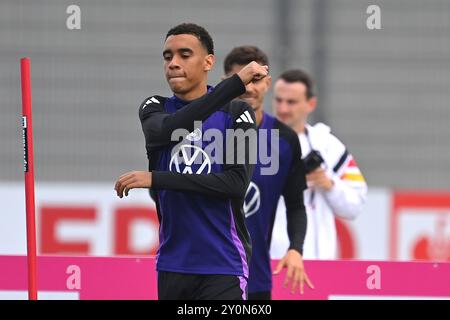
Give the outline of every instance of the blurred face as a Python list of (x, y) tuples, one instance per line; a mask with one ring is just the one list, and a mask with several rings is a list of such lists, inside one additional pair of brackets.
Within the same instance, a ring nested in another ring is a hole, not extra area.
[(165, 76), (172, 91), (177, 94), (186, 94), (200, 87), (206, 90), (207, 73), (212, 67), (214, 63), (214, 55), (208, 54), (206, 49), (202, 45), (199, 39), (193, 35), (187, 34), (172, 35), (167, 38), (165, 42), (163, 52)]
[(279, 78), (276, 82), (274, 87), (273, 104), (274, 111), (278, 119), (289, 126), (293, 128), (304, 125), (307, 119), (307, 116), (315, 109), (316, 103), (316, 97), (307, 98), (307, 89), (305, 85), (300, 82), (289, 83)]
[[(238, 98), (243, 100), (248, 103), (252, 107), (254, 111), (262, 110), (263, 103), (265, 94), (266, 94), (271, 84), (271, 80), (270, 75), (264, 78), (256, 81), (251, 82), (246, 85), (246, 92)], [(239, 72), (246, 65), (240, 65), (234, 64), (231, 69), (231, 72), (226, 76), (231, 76), (234, 74)]]

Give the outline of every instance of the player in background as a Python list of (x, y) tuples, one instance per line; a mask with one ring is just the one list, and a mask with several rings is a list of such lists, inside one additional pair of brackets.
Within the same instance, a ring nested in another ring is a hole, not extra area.
[[(308, 229), (306, 233), (304, 252), (304, 259), (337, 259), (337, 242), (335, 222), (335, 218), (354, 219), (361, 211), (367, 195), (367, 186), (364, 178), (353, 157), (342, 142), (332, 134), (329, 127), (322, 123), (318, 123), (313, 126), (307, 123), (308, 116), (315, 110), (317, 103), (317, 98), (314, 92), (313, 81), (307, 73), (301, 70), (290, 70), (283, 73), (276, 82), (274, 86), (273, 105), (277, 118), (285, 123), (295, 130), (301, 143), (307, 175), (307, 182), (308, 188), (304, 194), (305, 205), (307, 210), (308, 222)], [(274, 233), (274, 237), (271, 250), (272, 256), (276, 257), (282, 255), (288, 243), (281, 233)], [(277, 228), (284, 229), (284, 203), (280, 200), (276, 222)]]
[[(303, 191), (306, 187), (304, 166), (301, 160), (302, 153), (296, 133), (291, 129), (264, 111), (263, 105), (265, 96), (271, 84), (271, 78), (270, 76), (259, 79), (255, 79), (246, 85), (246, 91), (239, 98), (251, 105), (255, 113), (259, 136), (259, 148), (265, 143), (264, 150), (273, 150), (275, 154), (271, 154), (271, 161), (277, 161), (276, 170), (265, 174), (263, 168), (268, 166), (261, 157), (261, 149), (258, 153), (258, 159), (246, 197), (244, 205), (244, 210), (246, 214), (246, 223), (251, 236), (253, 253), (250, 265), (249, 288), (249, 299), (256, 300), (271, 300), (272, 276), (269, 251), (273, 224), (278, 201), (282, 195), (287, 205), (286, 215), (287, 223), (287, 234), (289, 238), (289, 245), (274, 272), (278, 274), (284, 266), (288, 269), (285, 281), (286, 287), (290, 282), (292, 292), (298, 290), (303, 293), (305, 283), (313, 287), (304, 268), (302, 256), (304, 239), (307, 226), (306, 214), (303, 199)], [(231, 77), (241, 72), (249, 62), (255, 61), (263, 65), (269, 65), (267, 55), (261, 50), (254, 46), (241, 46), (233, 49), (226, 57), (224, 61), (224, 71), (226, 77)], [(279, 137), (272, 137), (271, 132), (275, 130), (279, 133)], [(264, 130), (268, 135), (263, 134)]]

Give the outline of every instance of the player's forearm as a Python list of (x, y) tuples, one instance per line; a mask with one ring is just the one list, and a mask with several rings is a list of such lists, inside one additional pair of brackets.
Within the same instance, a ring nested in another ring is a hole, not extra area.
[(306, 188), (305, 171), (303, 163), (301, 160), (301, 148), (296, 136), (293, 161), (291, 165), (291, 169), (283, 192), (286, 207), (287, 229), (290, 242), (289, 249), (294, 249), (303, 254), (303, 245), (307, 227), (307, 219), (304, 201), (303, 192)]
[(154, 171), (152, 174), (152, 187), (156, 189), (167, 189), (177, 191), (183, 191), (199, 193), (204, 195), (222, 198), (243, 198), (253, 173), (254, 165), (241, 165), (221, 173), (199, 174), (185, 174), (167, 171)]
[(306, 233), (307, 225), (307, 220), (306, 211), (304, 205), (293, 208), (287, 208), (287, 230), (290, 243), (289, 249), (296, 249), (299, 253), (303, 254), (303, 245)]
[(239, 76), (236, 75), (224, 80), (215, 87), (213, 91), (200, 98), (193, 101), (176, 112), (171, 114), (158, 112), (153, 113), (149, 112), (147, 115), (144, 111), (141, 116), (141, 121), (143, 130), (148, 133), (148, 144), (157, 143), (158, 145), (171, 142), (172, 133), (177, 129), (185, 129), (190, 132), (194, 130), (194, 121), (202, 121), (218, 110), (224, 105), (245, 92), (245, 87)]

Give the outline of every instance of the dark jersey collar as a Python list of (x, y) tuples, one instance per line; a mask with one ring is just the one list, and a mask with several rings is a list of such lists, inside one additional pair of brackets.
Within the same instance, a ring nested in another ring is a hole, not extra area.
[[(193, 101), (195, 100), (183, 100), (174, 95), (169, 99), (171, 99), (174, 104), (174, 107), (175, 105), (176, 109), (179, 109), (183, 107)], [(208, 85), (207, 86), (207, 92), (206, 94), (210, 93), (214, 88), (212, 86)]]

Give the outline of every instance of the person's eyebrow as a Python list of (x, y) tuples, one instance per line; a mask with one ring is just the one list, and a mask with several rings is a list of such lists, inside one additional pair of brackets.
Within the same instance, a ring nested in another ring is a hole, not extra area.
[[(176, 50), (181, 54), (188, 53), (193, 53), (193, 50), (189, 48), (180, 48)], [(165, 56), (167, 54), (172, 54), (172, 50), (171, 49), (167, 49), (163, 51), (162, 55)]]
[(181, 53), (193, 53), (193, 50), (189, 48), (179, 48), (177, 51)]

